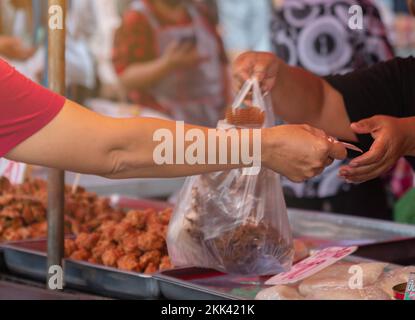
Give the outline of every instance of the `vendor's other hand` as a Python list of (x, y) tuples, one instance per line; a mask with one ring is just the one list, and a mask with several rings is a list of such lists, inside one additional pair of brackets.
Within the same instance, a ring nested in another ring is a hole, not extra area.
[(263, 153), (263, 159), (266, 166), (295, 182), (302, 182), (312, 178), (322, 173), (325, 168), (333, 163), (334, 159), (343, 160), (347, 155), (347, 151), (343, 145), (330, 139), (325, 132), (306, 125), (286, 125), (264, 130), (263, 139), (264, 144)]
[(25, 47), (22, 42), (18, 38), (5, 36), (0, 36), (0, 55), (2, 55), (6, 58), (16, 60), (26, 60), (31, 57), (34, 53), (35, 49)]
[(262, 92), (266, 93), (270, 92), (275, 85), (277, 76), (281, 66), (285, 63), (272, 53), (258, 52), (247, 52), (240, 55), (235, 61), (233, 67), (233, 72), (235, 91), (238, 91), (246, 81), (254, 77), (256, 77), (260, 83)]
[(410, 156), (415, 155), (415, 118), (409, 118), (401, 119), (385, 116), (376, 116), (371, 118), (352, 124), (352, 130), (358, 134), (371, 134), (375, 140), (370, 150), (363, 155), (355, 159), (347, 166), (340, 168), (340, 176), (350, 183), (362, 183), (376, 178), (390, 170), (402, 156)]
[(184, 43), (172, 42), (167, 48), (164, 54), (163, 59), (171, 69), (176, 70), (174, 69), (190, 68), (194, 67), (205, 61), (206, 61), (206, 57), (201, 57), (195, 45), (191, 43)]

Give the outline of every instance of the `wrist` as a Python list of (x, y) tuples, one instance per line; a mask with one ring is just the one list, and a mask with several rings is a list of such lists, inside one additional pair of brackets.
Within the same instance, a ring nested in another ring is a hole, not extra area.
[(281, 132), (285, 126), (280, 126), (278, 127), (268, 128), (262, 129), (262, 150), (261, 157), (262, 165), (266, 167), (272, 166), (272, 159), (275, 159), (275, 152), (280, 149), (283, 141)]
[(400, 119), (400, 123), (402, 128), (404, 129), (405, 141), (404, 146), (405, 144), (405, 156), (415, 156), (415, 117), (410, 117), (412, 118), (406, 118)]
[(175, 65), (172, 61), (168, 56), (162, 56), (160, 60), (160, 66), (162, 70), (166, 73), (168, 73), (174, 70), (175, 69)]

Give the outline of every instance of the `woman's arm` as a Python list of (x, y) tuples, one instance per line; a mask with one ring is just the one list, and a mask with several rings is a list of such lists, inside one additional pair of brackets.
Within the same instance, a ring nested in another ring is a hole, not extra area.
[[(127, 178), (171, 177), (186, 176), (245, 167), (241, 160), (240, 164), (213, 165), (199, 164), (193, 165), (185, 164), (157, 165), (154, 159), (153, 152), (160, 143), (153, 140), (154, 133), (160, 129), (170, 130), (175, 138), (176, 134), (176, 123), (162, 120), (141, 118), (131, 119), (113, 119), (96, 114), (70, 101), (66, 101), (64, 108), (49, 124), (9, 152), (6, 157), (13, 160), (50, 167), (120, 179)], [(302, 181), (318, 174), (335, 159), (343, 159), (347, 153), (342, 145), (329, 142), (324, 133), (318, 130), (304, 126), (282, 126), (274, 128), (262, 130), (261, 138), (261, 147), (262, 165), (280, 173), (295, 181)], [(185, 132), (197, 128), (203, 131), (205, 137), (208, 137), (208, 128), (185, 126)], [(253, 146), (252, 132), (251, 131), (250, 147), (251, 151)], [(186, 148), (190, 143), (186, 143), (180, 151)], [(228, 143), (228, 155), (232, 146)], [(175, 141), (172, 149), (176, 149)], [(237, 147), (241, 148), (241, 141)]]
[(203, 61), (204, 58), (200, 56), (196, 48), (190, 44), (171, 43), (168, 47), (163, 55), (151, 61), (145, 62), (139, 62), (129, 65), (120, 75), (120, 79), (123, 85), (129, 90), (140, 89), (147, 89), (157, 84), (174, 70), (179, 69), (185, 69), (194, 66)]
[(234, 76), (237, 81), (237, 85), (241, 86), (244, 81), (254, 76), (260, 81), (264, 92), (268, 92), (272, 95), (273, 103), (276, 114), (288, 123), (305, 123), (321, 129), (325, 131), (329, 134), (348, 141), (358, 141), (350, 127), (351, 123), (349, 119), (343, 99), (340, 93), (333, 88), (324, 80), (302, 69), (289, 66), (273, 54), (267, 53), (247, 52), (239, 57), (234, 64)]

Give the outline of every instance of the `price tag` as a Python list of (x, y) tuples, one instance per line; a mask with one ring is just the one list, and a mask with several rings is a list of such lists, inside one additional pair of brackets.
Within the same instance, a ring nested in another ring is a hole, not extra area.
[(12, 184), (20, 184), (24, 182), (26, 169), (27, 169), (27, 165), (22, 163), (15, 162), (0, 158), (0, 177), (2, 176), (7, 178)]
[(312, 255), (308, 258), (293, 266), (290, 272), (282, 273), (268, 280), (265, 284), (274, 286), (277, 285), (282, 285), (293, 284), (303, 280), (309, 277), (342, 260), (346, 257), (354, 253), (359, 247), (333, 247), (318, 251)]

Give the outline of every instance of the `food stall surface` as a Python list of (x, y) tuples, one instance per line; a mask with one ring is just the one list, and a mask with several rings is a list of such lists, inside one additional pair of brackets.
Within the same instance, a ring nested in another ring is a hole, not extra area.
[(104, 299), (98, 297), (77, 293), (59, 292), (47, 290), (34, 285), (30, 285), (29, 283), (24, 284), (20, 284), (7, 281), (0, 281), (0, 300), (99, 300)]

